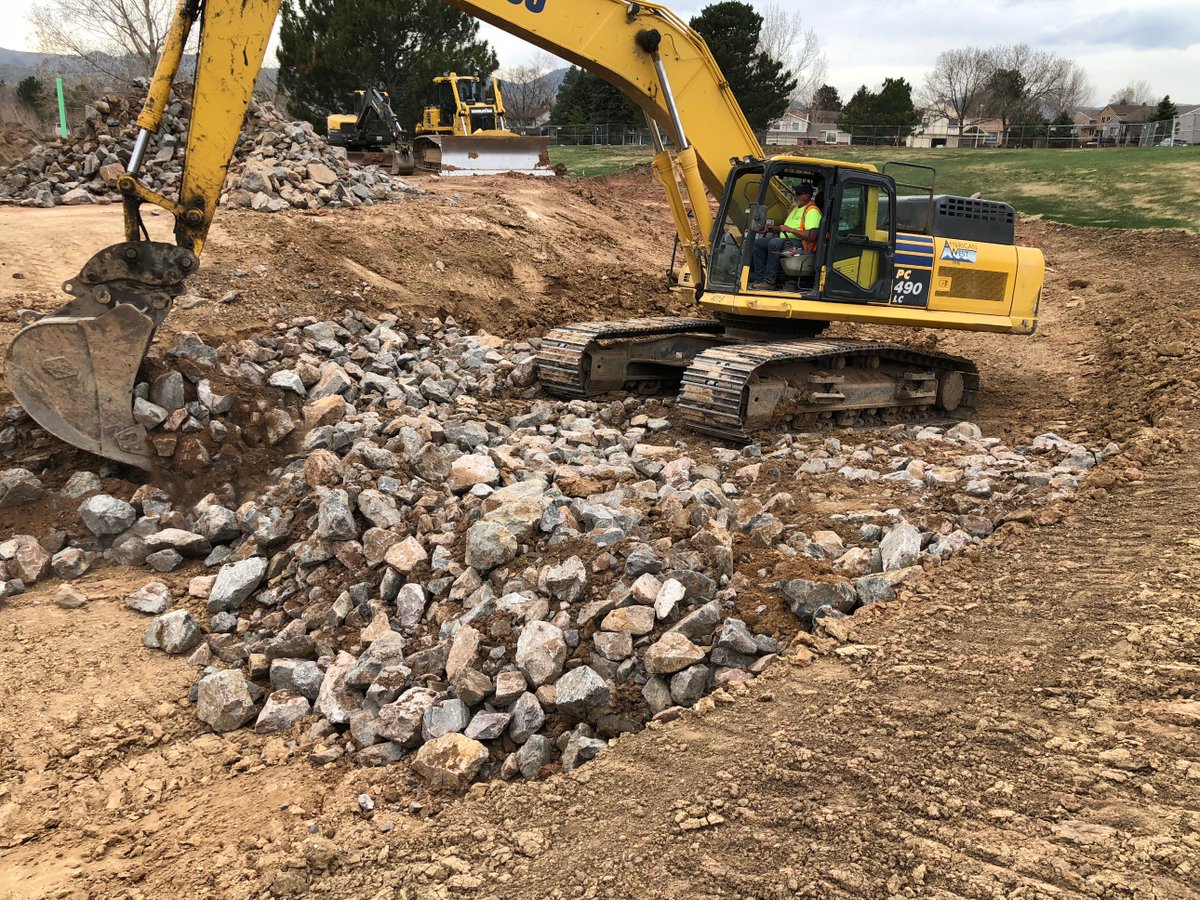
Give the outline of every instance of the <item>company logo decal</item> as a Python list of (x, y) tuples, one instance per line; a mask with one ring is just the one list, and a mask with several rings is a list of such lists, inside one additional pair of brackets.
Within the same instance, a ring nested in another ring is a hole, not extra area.
[(944, 261), (952, 261), (962, 263), (975, 263), (977, 259), (977, 251), (966, 247), (954, 247), (951, 243), (946, 243), (941, 254), (940, 259)]

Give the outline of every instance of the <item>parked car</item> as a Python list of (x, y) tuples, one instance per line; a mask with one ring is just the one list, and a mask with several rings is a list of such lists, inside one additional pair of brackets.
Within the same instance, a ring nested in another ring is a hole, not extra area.
[(1188, 142), (1178, 138), (1166, 138), (1159, 142), (1157, 146), (1188, 146)]

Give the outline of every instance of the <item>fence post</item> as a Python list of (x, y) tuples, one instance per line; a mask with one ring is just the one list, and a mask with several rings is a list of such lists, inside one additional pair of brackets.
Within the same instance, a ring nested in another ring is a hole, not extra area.
[(59, 115), (59, 129), (61, 138), (66, 139), (69, 135), (66, 116), (63, 80), (61, 76), (56, 76), (56, 86)]

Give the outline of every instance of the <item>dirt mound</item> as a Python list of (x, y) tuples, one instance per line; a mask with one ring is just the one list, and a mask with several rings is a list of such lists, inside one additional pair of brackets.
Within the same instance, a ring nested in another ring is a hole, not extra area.
[(0, 173), (15, 163), (27, 157), (32, 148), (41, 142), (42, 138), (37, 132), (21, 124), (9, 122), (0, 124)]

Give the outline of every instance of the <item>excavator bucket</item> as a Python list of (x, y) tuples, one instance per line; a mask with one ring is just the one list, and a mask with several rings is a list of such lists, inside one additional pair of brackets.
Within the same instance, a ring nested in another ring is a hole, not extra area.
[(469, 136), (438, 135), (418, 137), (414, 143), (421, 166), (448, 176), (505, 174), (512, 173), (545, 176), (554, 174), (549, 162), (548, 139), (543, 137), (528, 137), (509, 134), (487, 135), (476, 134)]
[(7, 362), (8, 382), (20, 404), (42, 427), (64, 441), (98, 455), (148, 469), (152, 462), (145, 428), (133, 419), (131, 405), (138, 369), (155, 329), (152, 319), (132, 306), (123, 304), (100, 316), (90, 318), (46, 317), (18, 331), (9, 348)]
[(414, 174), (415, 168), (415, 163), (411, 152), (392, 149), (379, 150), (347, 151), (347, 159), (352, 163), (365, 166), (376, 166), (393, 176)]
[(104, 249), (90, 259), (77, 277), (66, 282), (63, 289), (73, 298), (50, 316), (27, 318), (7, 348), (7, 381), (20, 404), (40, 426), (69, 444), (119, 462), (151, 470), (155, 457), (144, 426), (136, 421), (131, 410), (138, 371), (159, 324), (164, 320), (186, 277), (199, 263), (190, 250), (169, 244), (149, 242), (123, 242)]

